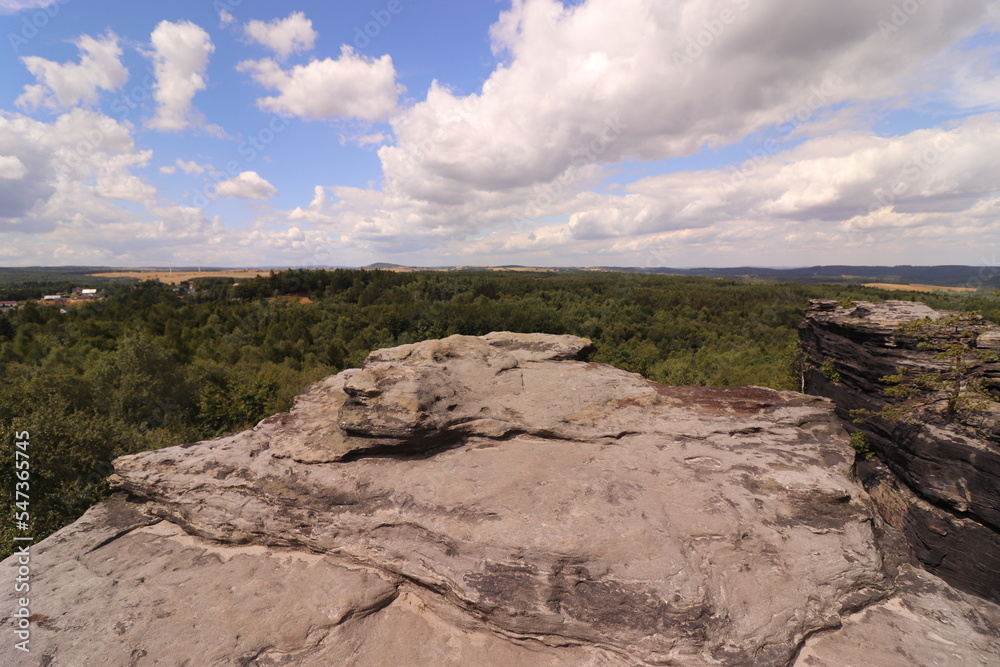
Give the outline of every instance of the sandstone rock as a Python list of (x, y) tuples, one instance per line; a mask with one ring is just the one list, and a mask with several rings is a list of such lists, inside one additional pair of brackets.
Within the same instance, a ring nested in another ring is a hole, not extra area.
[[(922, 562), (954, 585), (1000, 602), (1000, 577), (986, 575), (1000, 571), (1000, 440), (990, 430), (961, 424), (927, 423), (917, 427), (874, 420), (864, 426), (874, 450), (905, 488), (895, 495), (897, 504), (904, 503), (909, 516), (897, 520)], [(812, 369), (806, 372), (806, 392), (833, 399), (839, 416), (850, 423), (850, 410), (861, 408), (877, 411), (885, 404), (880, 378), (904, 367), (924, 372), (939, 367), (931, 352), (917, 350), (915, 342), (902, 339), (894, 333), (899, 324), (926, 317), (937, 318), (945, 314), (918, 303), (891, 301), (877, 304), (857, 301), (854, 308), (838, 308), (835, 302), (814, 302), (799, 332)], [(996, 346), (1000, 327), (981, 335), (978, 345), (985, 348)], [(839, 383), (823, 375), (818, 369), (831, 359), (839, 376)], [(883, 493), (873, 494), (884, 499), (889, 488), (884, 478), (868, 477), (867, 483), (879, 483)], [(991, 364), (989, 370), (1000, 378), (1000, 364)], [(1000, 411), (986, 416), (995, 425)]]
[[(949, 665), (968, 667), (989, 667), (996, 665), (1000, 650), (996, 622), (988, 618), (996, 609), (992, 605), (964, 597), (925, 571), (907, 568), (897, 580), (895, 595), (844, 619), (842, 628), (832, 633), (819, 633), (808, 640), (794, 663), (795, 667), (912, 667), (916, 665)], [(957, 633), (967, 640), (959, 643), (952, 640)]]
[[(498, 333), (479, 338), (461, 336), (374, 352), (363, 366), (312, 386), (287, 414), (272, 416), (247, 433), (118, 459), (112, 482), (122, 493), (35, 547), (33, 655), (51, 665), (113, 664), (270, 665), (778, 665), (829, 664), (841, 633), (891, 625), (901, 609), (932, 610), (939, 603), (963, 623), (942, 616), (930, 630), (968, 659), (997, 647), (992, 605), (980, 609), (929, 574), (922, 588), (899, 579), (893, 529), (875, 516), (869, 495), (852, 479), (853, 452), (828, 400), (762, 388), (663, 387), (614, 368), (582, 361), (590, 342), (572, 337)], [(936, 643), (907, 648), (919, 665), (940, 658)], [(903, 626), (885, 639), (887, 651), (910, 640)]]

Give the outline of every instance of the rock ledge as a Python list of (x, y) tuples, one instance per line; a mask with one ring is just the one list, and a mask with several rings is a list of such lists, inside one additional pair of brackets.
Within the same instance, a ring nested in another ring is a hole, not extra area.
[(118, 459), (112, 481), (121, 493), (35, 547), (33, 654), (44, 664), (357, 665), (839, 665), (861, 636), (891, 664), (991, 664), (1000, 646), (996, 607), (956, 592), (938, 579), (901, 562), (898, 535), (875, 515), (869, 495), (852, 479), (853, 452), (828, 400), (756, 387), (723, 389), (659, 386), (633, 374), (584, 361), (590, 342), (576, 337), (497, 333), (482, 337), (457, 336), (374, 352), (361, 369), (344, 372), (308, 388), (290, 412), (267, 419), (248, 432)]

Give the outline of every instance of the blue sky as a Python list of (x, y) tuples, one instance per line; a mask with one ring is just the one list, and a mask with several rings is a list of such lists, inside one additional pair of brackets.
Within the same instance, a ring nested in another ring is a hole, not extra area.
[(997, 1), (853, 0), (793, 4), (772, 0), (588, 0), (287, 2), (181, 0), (168, 4), (82, 0), (0, 0), (0, 265), (89, 265), (356, 266), (379, 261), (428, 266), (481, 264), (683, 266), (946, 263), (994, 265), (1000, 262), (1000, 48)]

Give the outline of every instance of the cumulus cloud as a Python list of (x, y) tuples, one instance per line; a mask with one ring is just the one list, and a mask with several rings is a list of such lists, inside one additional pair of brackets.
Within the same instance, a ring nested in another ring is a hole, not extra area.
[(193, 97), (207, 86), (205, 74), (210, 56), (215, 48), (207, 32), (199, 26), (188, 21), (175, 22), (161, 21), (151, 34), (152, 50), (148, 55), (153, 63), (156, 79), (153, 96), (157, 104), (156, 115), (147, 122), (148, 127), (163, 131), (180, 131), (192, 125), (204, 124), (192, 103)]
[(154, 202), (157, 189), (133, 172), (148, 165), (152, 151), (138, 149), (132, 137), (130, 126), (93, 111), (76, 107), (47, 124), (18, 114), (0, 114), (0, 170), (11, 176), (22, 174), (20, 179), (0, 178), (0, 227), (10, 230), (30, 230), (40, 233), (60, 227), (93, 230), (103, 222), (125, 222), (134, 219), (134, 214), (115, 203), (122, 200), (146, 205)]
[(253, 20), (246, 24), (245, 31), (248, 38), (257, 43), (275, 52), (279, 59), (283, 60), (293, 53), (308, 51), (312, 49), (318, 36), (310, 20), (301, 12), (294, 12), (284, 19), (275, 19), (269, 22)]
[(0, 179), (17, 180), (23, 179), (27, 172), (27, 169), (24, 164), (17, 156), (10, 156), (0, 155)]
[[(140, 176), (153, 154), (136, 146), (133, 126), (88, 109), (75, 108), (46, 123), (18, 113), (0, 113), (0, 235), (6, 236), (0, 255), (10, 265), (32, 265), (57, 263), (141, 265), (151, 263), (193, 263), (200, 260), (222, 266), (239, 262), (262, 264), (274, 260), (274, 252), (289, 253), (305, 262), (330, 252), (332, 245), (325, 232), (279, 224), (254, 223), (252, 230), (224, 225), (220, 217), (193, 206), (179, 205), (163, 198)], [(250, 171), (239, 179), (251, 186), (242, 191), (244, 195), (267, 196), (274, 188)], [(189, 167), (203, 167), (192, 161), (178, 161)]]
[(995, 176), (1000, 166), (1000, 115), (988, 114), (972, 117), (953, 129), (923, 129), (889, 139), (870, 134), (845, 133), (810, 140), (795, 148), (746, 161), (737, 169), (682, 172), (646, 178), (628, 186), (626, 194), (598, 196), (589, 208), (572, 214), (567, 227), (574, 239), (587, 240), (625, 237), (707, 227), (722, 222), (758, 221), (775, 224), (817, 222), (831, 232), (878, 228), (891, 220), (891, 226), (919, 225), (927, 213), (955, 215), (955, 221), (1000, 189)]
[(266, 88), (277, 90), (279, 95), (257, 99), (258, 106), (263, 110), (285, 115), (299, 116), (307, 120), (342, 118), (355, 118), (370, 121), (385, 120), (396, 111), (399, 90), (396, 83), (396, 74), (391, 57), (387, 54), (377, 59), (355, 53), (351, 47), (344, 45), (338, 59), (329, 58), (318, 60), (286, 70), (273, 60), (245, 61), (238, 65), (238, 71), (248, 72), (257, 83)]
[(235, 18), (234, 15), (225, 9), (221, 9), (219, 13), (220, 19), (220, 27), (227, 27), (235, 22)]
[(22, 57), (22, 61), (39, 83), (27, 86), (15, 102), (18, 107), (30, 111), (42, 107), (57, 110), (80, 105), (94, 105), (97, 101), (101, 90), (109, 91), (121, 88), (128, 79), (128, 72), (121, 62), (122, 51), (117, 36), (110, 31), (100, 39), (83, 34), (75, 43), (80, 52), (80, 62), (58, 63), (36, 56)]
[(495, 257), (551, 253), (560, 258), (596, 256), (641, 266), (759, 264), (765, 256), (773, 264), (829, 263), (831, 246), (850, 253), (855, 263), (913, 262), (917, 245), (929, 248), (923, 262), (981, 264), (1000, 228), (996, 174), (1000, 164), (1000, 115), (983, 113), (951, 128), (924, 129), (889, 138), (861, 132), (845, 132), (810, 140), (790, 149), (761, 153), (735, 168), (676, 172), (645, 178), (626, 186), (624, 193), (580, 196), (573, 202), (576, 209), (565, 223), (535, 223), (520, 229), (505, 229), (462, 242), (462, 252)]
[(491, 75), (477, 94), (462, 96), (435, 82), (424, 100), (392, 120), (398, 143), (379, 151), (390, 187), (424, 199), (450, 198), (456, 186), (468, 191), (516, 187), (558, 179), (588, 160), (612, 164), (626, 158), (654, 160), (687, 155), (705, 147), (727, 144), (778, 124), (812, 103), (816, 109), (905, 95), (907, 82), (932, 57), (981, 26), (988, 16), (986, 6), (973, 0), (937, 5), (928, 4), (908, 20), (905, 30), (887, 39), (878, 31), (878, 20), (891, 15), (891, 1), (849, 0), (836, 6), (815, 2), (789, 8), (785, 3), (724, 0), (663, 2), (651, 0), (592, 0), (569, 8), (554, 0), (517, 0), (491, 29), (493, 48), (507, 62)]
[[(489, 34), (499, 65), (472, 94), (435, 80), (417, 102), (402, 106), (393, 61), (388, 55), (372, 59), (345, 47), (339, 56), (288, 67), (281, 59), (306, 48), (311, 34), (292, 18), (260, 24), (273, 57), (240, 63), (239, 68), (270, 92), (257, 101), (261, 110), (312, 120), (390, 121), (391, 129), (348, 123), (340, 142), (377, 147), (383, 178), (378, 186), (350, 187), (324, 182), (277, 224), (266, 214), (249, 229), (231, 229), (198, 208), (165, 204), (140, 174), (151, 158), (134, 145), (129, 127), (79, 107), (48, 124), (0, 112), (0, 229), (57, 235), (66, 258), (101, 244), (121, 263), (169, 250), (178, 261), (215, 252), (221, 263), (313, 259), (323, 251), (344, 264), (347, 256), (436, 264), (478, 262), (557, 264), (691, 265), (980, 262), (984, 254), (1000, 252), (1000, 163), (998, 94), (993, 37), (999, 6), (975, 0), (919, 4), (919, 10), (898, 15), (899, 0), (845, 0), (839, 3), (789, 3), (776, 0), (512, 0)], [(150, 56), (158, 65), (158, 129), (205, 126), (191, 102), (202, 89), (212, 41), (194, 24), (166, 22)], [(219, 186), (219, 194), (265, 202), (279, 192), (258, 173), (247, 171)], [(925, 118), (925, 129), (893, 132), (892, 113), (901, 108), (915, 110), (906, 120)], [(195, 174), (209, 166), (178, 159), (160, 170)], [(725, 167), (722, 156), (746, 149), (749, 161)], [(81, 150), (76, 146), (94, 131), (102, 132), (98, 148)], [(26, 257), (35, 251), (18, 237)]]
[[(592, 0), (568, 6), (554, 0), (515, 0), (490, 31), (494, 50), (501, 62), (477, 92), (465, 95), (435, 81), (424, 100), (390, 116), (395, 141), (378, 149), (385, 181), (381, 190), (329, 187), (289, 214), (290, 219), (334, 226), (354, 241), (385, 252), (394, 248), (431, 247), (450, 252), (563, 252), (630, 253), (657, 234), (695, 244), (714, 237), (722, 247), (739, 248), (751, 239), (784, 238), (800, 213), (815, 221), (815, 233), (835, 233), (821, 225), (837, 215), (854, 216), (848, 204), (832, 200), (807, 206), (820, 184), (798, 194), (783, 191), (793, 182), (770, 181), (771, 210), (740, 188), (724, 196), (698, 171), (673, 177), (667, 199), (644, 195), (645, 180), (627, 187), (625, 196), (611, 197), (594, 192), (613, 167), (625, 160), (656, 162), (742, 141), (761, 132), (777, 133), (790, 142), (832, 132), (830, 149), (835, 156), (874, 135), (864, 129), (871, 110), (939, 100), (964, 54), (954, 46), (987, 26), (996, 26), (997, 10), (974, 0), (921, 5), (900, 31), (880, 31), (880, 21), (893, 21), (894, 1), (846, 0), (846, 5), (736, 0)], [(261, 84), (290, 91), (290, 74), (267, 62), (244, 64)], [(305, 115), (319, 103), (303, 95), (295, 106), (284, 95), (261, 101), (262, 107)], [(573, 221), (551, 225), (526, 221), (560, 217)], [(991, 99), (985, 83), (974, 90), (977, 99)], [(733, 210), (729, 217), (712, 218), (720, 207)], [(780, 143), (767, 154), (785, 154)], [(727, 180), (726, 171), (709, 177)]]
[(270, 183), (264, 179), (256, 171), (245, 171), (235, 177), (218, 184), (217, 191), (219, 195), (262, 201), (278, 196), (278, 190)]
[[(810, 140), (792, 149), (757, 147), (754, 158), (734, 168), (678, 172), (646, 178), (625, 186), (622, 194), (598, 194), (573, 184), (488, 193), (433, 202), (400, 194), (333, 187), (334, 201), (319, 187), (311, 204), (291, 211), (289, 219), (327, 225), (376, 254), (402, 249), (433, 248), (435, 256), (518, 262), (645, 265), (709, 265), (830, 263), (831, 247), (850, 253), (853, 261), (875, 263), (919, 261), (909, 240), (933, 240), (937, 253), (928, 253), (923, 262), (980, 263), (1000, 230), (996, 193), (1000, 188), (995, 176), (1000, 170), (1000, 119), (993, 113), (971, 118), (958, 127), (921, 130), (888, 139), (869, 132), (842, 132)], [(568, 222), (523, 223), (531, 218), (568, 216)], [(496, 229), (483, 237), (478, 230)]]

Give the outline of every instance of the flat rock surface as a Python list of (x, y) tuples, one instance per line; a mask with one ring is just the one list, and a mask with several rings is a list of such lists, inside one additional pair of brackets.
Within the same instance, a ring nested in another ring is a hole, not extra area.
[[(360, 370), (347, 371), (309, 388), (290, 410), (238, 435), (118, 459), (112, 482), (122, 493), (34, 548), (33, 612), (45, 616), (33, 626), (32, 657), (48, 665), (283, 665), (768, 665), (831, 664), (829, 642), (854, 628), (885, 623), (871, 610), (910, 600), (931, 610), (941, 599), (965, 624), (941, 623), (932, 630), (964, 657), (995, 649), (998, 631), (986, 613), (925, 572), (929, 588), (906, 588), (898, 574), (899, 559), (868, 495), (852, 478), (853, 452), (828, 400), (762, 388), (663, 387), (617, 369), (584, 361), (590, 341), (572, 337), (498, 333), (479, 338), (458, 336), (374, 352)], [(943, 664), (928, 647), (910, 647), (915, 664)], [(904, 630), (884, 641), (907, 642)]]

